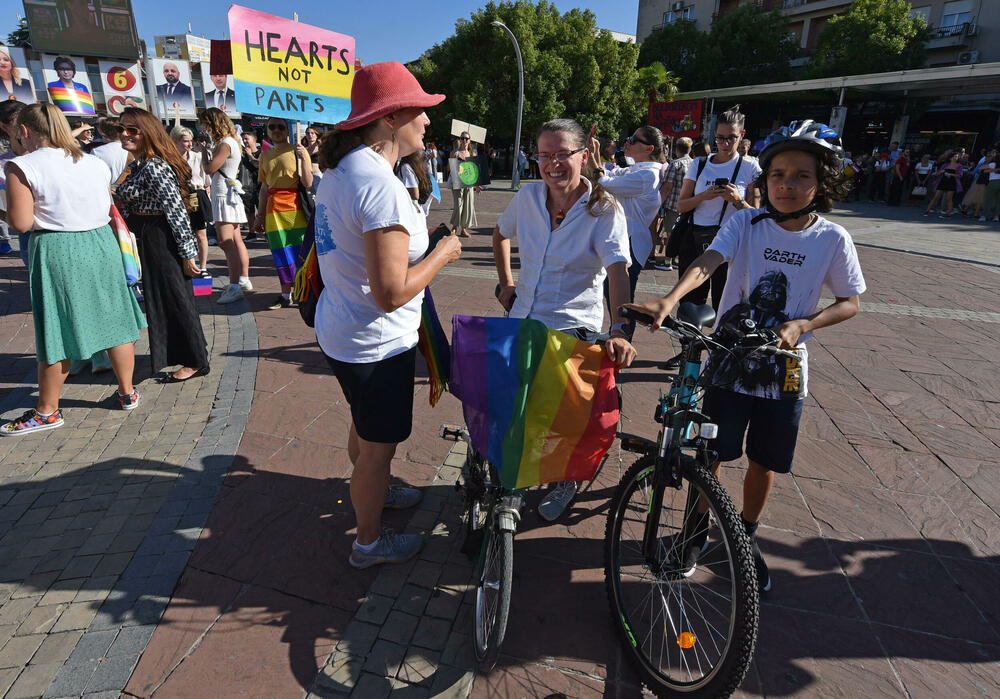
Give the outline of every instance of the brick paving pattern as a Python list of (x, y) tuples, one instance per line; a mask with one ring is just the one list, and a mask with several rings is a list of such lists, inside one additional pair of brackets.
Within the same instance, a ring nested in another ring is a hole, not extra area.
[[(490, 677), (475, 675), (471, 655), (471, 563), (462, 552), (454, 486), (462, 448), (437, 438), (438, 425), (463, 419), (454, 396), (428, 409), (426, 375), (419, 367), (413, 434), (396, 453), (393, 476), (424, 488), (425, 498), (414, 511), (386, 513), (387, 525), (428, 535), (426, 548), (409, 564), (354, 571), (345, 562), (353, 536), (346, 439), (349, 412), (310, 332), (294, 310), (266, 311), (276, 287), (267, 253), (260, 242), (250, 245), (256, 293), (249, 297), (253, 318), (204, 305), (203, 317), (213, 338), (213, 372), (201, 386), (164, 387), (155, 405), (146, 400), (155, 387), (144, 381), (143, 407), (128, 417), (92, 403), (111, 394), (110, 381), (79, 377), (66, 389), (67, 426), (50, 434), (66, 444), (37, 440), (34, 464), (0, 451), (0, 649), (0, 696), (108, 694), (148, 697), (227, 696), (580, 696), (632, 697), (642, 694), (611, 632), (603, 585), (602, 539), (608, 500), (630, 457), (613, 448), (603, 469), (558, 523), (543, 523), (533, 511), (541, 493), (532, 493), (515, 541), (515, 578), (510, 624), (500, 663)], [(963, 222), (920, 221), (917, 214), (860, 205), (832, 216), (854, 230), (869, 287), (860, 316), (811, 340), (811, 383), (793, 476), (779, 477), (760, 534), (776, 589), (763, 601), (758, 655), (740, 694), (747, 696), (963, 696), (1000, 694), (1000, 523), (998, 386), (1000, 273), (992, 265), (998, 228)], [(510, 195), (494, 189), (477, 198), (481, 227), (464, 245), (464, 257), (434, 281), (435, 300), (447, 330), (451, 313), (496, 314), (490, 230)], [(0, 406), (8, 416), (26, 405), (34, 380), (30, 313), (25, 322), (24, 275), (5, 260), (0, 343), (8, 359), (0, 368)], [(636, 367), (622, 374), (624, 430), (653, 437), (652, 408), (666, 375), (654, 366), (674, 352), (665, 337), (639, 333)], [(638, 295), (663, 293), (676, 275), (646, 271)], [(723, 481), (739, 505), (740, 461), (724, 469)], [(60, 500), (48, 500), (35, 474), (59, 484)], [(434, 207), (431, 228), (451, 212)]]

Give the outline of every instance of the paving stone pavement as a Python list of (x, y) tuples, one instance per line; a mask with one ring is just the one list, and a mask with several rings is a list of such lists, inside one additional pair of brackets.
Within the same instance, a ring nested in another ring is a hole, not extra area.
[[(356, 572), (345, 563), (355, 527), (348, 500), (347, 408), (314, 340), (294, 311), (266, 311), (276, 287), (265, 247), (250, 244), (255, 287), (242, 331), (248, 338), (255, 323), (259, 349), (232, 351), (229, 357), (255, 361), (255, 380), (232, 384), (249, 410), (242, 438), (213, 446), (222, 482), (175, 585), (146, 574), (141, 584), (108, 583), (106, 590), (140, 591), (151, 617), (124, 615), (113, 639), (98, 622), (110, 595), (92, 607), (93, 619), (66, 618), (72, 629), (24, 632), (0, 658), (28, 657), (0, 672), (0, 684), (31, 680), (45, 692), (66, 665), (81, 669), (95, 693), (107, 677), (123, 678), (127, 697), (232, 696), (377, 696), (632, 697), (642, 693), (612, 634), (604, 594), (601, 543), (608, 499), (630, 458), (613, 449), (603, 469), (558, 523), (543, 523), (533, 512), (540, 494), (533, 492), (515, 542), (515, 579), (511, 617), (501, 663), (491, 676), (475, 675), (471, 654), (471, 563), (462, 553), (454, 488), (462, 447), (437, 439), (441, 422), (462, 422), (460, 405), (448, 394), (434, 410), (428, 409), (426, 374), (418, 369), (413, 435), (396, 453), (393, 476), (424, 488), (425, 497), (415, 511), (386, 513), (388, 526), (427, 533), (428, 544), (415, 561)], [(987, 696), (1000, 693), (1000, 610), (994, 596), (1000, 585), (1000, 423), (997, 419), (998, 269), (945, 259), (940, 244), (965, 229), (954, 227), (927, 235), (920, 256), (865, 246), (859, 250), (869, 287), (860, 316), (811, 340), (811, 383), (793, 476), (779, 478), (762, 528), (761, 545), (771, 566), (775, 590), (764, 602), (758, 654), (741, 696)], [(496, 314), (489, 231), (510, 195), (494, 188), (478, 198), (481, 228), (464, 245), (463, 259), (432, 283), (445, 328), (452, 313)], [(624, 429), (653, 437), (652, 408), (666, 375), (654, 366), (673, 352), (662, 337), (639, 333), (636, 367), (621, 374)], [(31, 325), (16, 297), (24, 279), (1, 265), (8, 288), (0, 303), (16, 310), (0, 317), (0, 342), (11, 361), (0, 364), (0, 402), (9, 400), (31, 370)], [(138, 565), (135, 549), (158, 546), (155, 565), (181, 566), (164, 542), (183, 539), (180, 519), (153, 530), (150, 512), (126, 513), (120, 526), (147, 527), (124, 566)], [(27, 480), (0, 470), (0, 529), (33, 526), (14, 496), (3, 502), (9, 483)], [(676, 275), (646, 271), (638, 295), (663, 293)], [(82, 574), (80, 554), (56, 561), (52, 585)], [(914, 232), (885, 219), (887, 243), (914, 245)], [(743, 462), (724, 468), (723, 480), (738, 503)], [(102, 458), (83, 451), (77, 448), (82, 481)], [(7, 603), (51, 593), (14, 598), (20, 579), (0, 609), (0, 634)], [(897, 211), (845, 208), (870, 219)], [(433, 208), (431, 228), (450, 214), (448, 207)], [(115, 485), (115, 500), (138, 496)], [(156, 485), (163, 465), (144, 481)]]

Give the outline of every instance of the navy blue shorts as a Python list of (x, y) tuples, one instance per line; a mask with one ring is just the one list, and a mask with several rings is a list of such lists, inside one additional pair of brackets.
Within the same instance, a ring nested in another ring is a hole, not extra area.
[(341, 386), (346, 399), (350, 406), (354, 426), (358, 435), (365, 441), (383, 443), (400, 443), (409, 437), (412, 426), (416, 346), (406, 351), (375, 362), (363, 363), (344, 362), (324, 355)]
[(791, 471), (803, 401), (763, 398), (715, 388), (707, 388), (705, 393), (701, 410), (719, 427), (718, 438), (709, 442), (709, 447), (717, 452), (721, 462), (737, 460), (743, 453), (744, 435), (746, 435), (746, 454), (749, 459), (770, 470), (779, 473), (787, 473)]

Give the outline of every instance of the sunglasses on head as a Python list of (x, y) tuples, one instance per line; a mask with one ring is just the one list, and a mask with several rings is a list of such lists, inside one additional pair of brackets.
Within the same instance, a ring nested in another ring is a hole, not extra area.
[(129, 136), (134, 136), (141, 133), (141, 131), (139, 128), (131, 126), (126, 126), (119, 124), (115, 127), (119, 135), (123, 134)]

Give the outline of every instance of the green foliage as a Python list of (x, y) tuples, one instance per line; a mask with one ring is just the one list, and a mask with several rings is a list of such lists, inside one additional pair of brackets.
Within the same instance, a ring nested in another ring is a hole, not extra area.
[(500, 19), (515, 34), (521, 50), (524, 70), (524, 100), (522, 142), (530, 143), (541, 124), (556, 117), (572, 117), (588, 128), (596, 120), (599, 133), (618, 133), (622, 127), (636, 125), (645, 119), (637, 96), (636, 45), (616, 42), (608, 31), (597, 29), (595, 15), (588, 10), (573, 9), (562, 15), (552, 2), (519, 0), (488, 3), (465, 19), (458, 19), (455, 33), (408, 65), (427, 91), (447, 94), (448, 100), (431, 112), (431, 134), (447, 143), (452, 117), (486, 127), (490, 143), (513, 142), (517, 111), (517, 63), (509, 36), (489, 22)]
[(659, 62), (654, 63), (639, 69), (636, 81), (636, 94), (638, 105), (643, 112), (648, 114), (650, 102), (672, 101), (677, 92), (677, 85), (678, 79)]
[(906, 0), (855, 0), (847, 12), (833, 17), (829, 20), (818, 38), (817, 49), (807, 67), (808, 76), (814, 78), (883, 72), (922, 67), (925, 57), (925, 47), (930, 31), (922, 16), (910, 16), (911, 4)]
[(30, 47), (30, 39), (27, 18), (21, 18), (18, 27), (7, 35), (7, 45), (17, 47)]
[(646, 38), (640, 50), (639, 65), (645, 66), (657, 61), (680, 78), (680, 90), (708, 89), (767, 82), (762, 76), (788, 75), (790, 60), (798, 54), (797, 42), (789, 32), (787, 19), (777, 11), (765, 12), (753, 4), (741, 6), (725, 14), (713, 24), (709, 33), (699, 31), (693, 21), (682, 20), (666, 26)]

